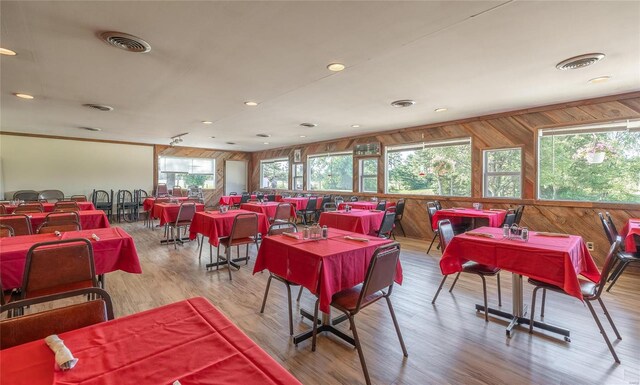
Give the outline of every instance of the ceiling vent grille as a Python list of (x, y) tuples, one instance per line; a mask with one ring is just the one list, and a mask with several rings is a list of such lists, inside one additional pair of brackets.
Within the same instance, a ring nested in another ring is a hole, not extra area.
[(605, 57), (605, 54), (599, 53), (589, 53), (569, 58), (564, 60), (557, 64), (556, 68), (560, 70), (569, 70), (583, 68), (591, 65), (597, 62)]
[(106, 112), (115, 110), (114, 109), (114, 108), (110, 106), (97, 104), (83, 104), (83, 106), (101, 111)]
[(403, 108), (413, 106), (416, 102), (412, 100), (398, 100), (391, 103), (391, 106), (398, 108)]
[(306, 122), (307, 123), (301, 123), (300, 126), (305, 127), (312, 128), (317, 126), (318, 125), (314, 123), (310, 123)]
[(140, 38), (129, 34), (119, 32), (110, 31), (99, 34), (102, 40), (113, 46), (130, 52), (143, 53), (149, 52), (151, 49), (150, 45), (147, 42)]
[(102, 130), (101, 128), (91, 127), (77, 127), (80, 129), (86, 130), (88, 131), (97, 132)]

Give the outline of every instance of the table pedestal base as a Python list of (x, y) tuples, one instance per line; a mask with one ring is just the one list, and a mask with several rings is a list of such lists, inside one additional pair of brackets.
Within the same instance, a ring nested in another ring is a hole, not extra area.
[(174, 243), (176, 242), (182, 244), (185, 242), (191, 241), (189, 237), (181, 237), (183, 238), (168, 239), (164, 239), (160, 241), (161, 244)]
[[(222, 260), (218, 262), (209, 263), (205, 266), (207, 269), (220, 266), (225, 267), (227, 266), (227, 261), (225, 258), (221, 258)], [(246, 261), (249, 259), (246, 257), (242, 257), (240, 258), (232, 259), (229, 264), (237, 269), (240, 269), (240, 265), (237, 264), (237, 262), (241, 262)]]
[[(336, 325), (348, 319), (347, 315), (342, 315), (333, 319), (330, 318), (330, 314), (322, 313), (322, 320), (318, 320), (317, 333), (328, 332), (332, 333), (353, 346), (355, 346), (355, 341), (352, 337), (333, 327), (333, 325)], [(293, 341), (295, 345), (307, 339), (312, 338), (313, 334), (313, 330), (309, 330), (293, 337)], [(313, 314), (303, 309), (300, 309), (300, 314), (313, 322)]]
[[(489, 307), (488, 309), (488, 313), (498, 317), (510, 320), (510, 323), (506, 329), (506, 334), (508, 338), (510, 338), (515, 327), (522, 324), (526, 325), (530, 325), (530, 319), (523, 316), (518, 316), (496, 309)], [(534, 327), (552, 332), (564, 336), (564, 341), (570, 342), (570, 331), (566, 329), (542, 322), (534, 321)], [(485, 309), (483, 305), (475, 304), (476, 311), (483, 312)], [(526, 305), (524, 308), (523, 315), (526, 315)]]

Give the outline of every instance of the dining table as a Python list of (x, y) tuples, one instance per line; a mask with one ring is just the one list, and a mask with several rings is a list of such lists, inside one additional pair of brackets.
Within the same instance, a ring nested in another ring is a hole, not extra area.
[[(220, 197), (219, 202), (220, 205), (224, 205), (231, 206), (240, 204), (242, 195), (224, 195)], [(279, 194), (275, 194), (275, 202), (283, 202), (283, 197)], [(256, 200), (258, 195), (253, 194), (249, 196), (251, 200)], [(267, 199), (265, 198), (270, 194), (265, 194), (263, 199)]]
[[(254, 274), (266, 270), (296, 284), (301, 285), (319, 298), (319, 309), (323, 314), (322, 323), (317, 332), (330, 332), (353, 345), (353, 339), (332, 326), (345, 320), (343, 316), (331, 321), (330, 303), (333, 295), (340, 291), (351, 288), (363, 282), (372, 256), (378, 247), (391, 243), (391, 240), (330, 228), (326, 239), (303, 239), (301, 232), (285, 235), (272, 235), (264, 238), (258, 252), (253, 272)], [(312, 337), (312, 331), (306, 331), (292, 338), (295, 344)], [(397, 262), (395, 277), (395, 282), (402, 284), (403, 275), (400, 261)], [(301, 314), (306, 318), (313, 320), (312, 312), (301, 309)]]
[[(109, 228), (110, 224), (107, 216), (103, 210), (85, 210), (77, 212), (79, 216), (81, 226), (83, 230), (97, 229), (104, 228)], [(46, 218), (50, 213), (46, 213), (30, 213), (26, 214), (30, 220), (34, 234), (40, 225), (45, 222)]]
[[(290, 197), (288, 198), (283, 198), (283, 202), (286, 202), (292, 204), (295, 210), (298, 211), (302, 210), (306, 210), (308, 202), (310, 197)], [(316, 205), (315, 210), (319, 210), (322, 209), (322, 205), (323, 197), (316, 197)]]
[(97, 385), (127, 384), (206, 385), (259, 384), (270, 385), (300, 385), (299, 381), (237, 327), (219, 310), (205, 298), (196, 297), (149, 310), (59, 334), (60, 338), (78, 361), (72, 369), (64, 371), (54, 369), (55, 365), (54, 355), (43, 339), (37, 340), (0, 351), (0, 383), (10, 385), (92, 384)]
[[(251, 202), (249, 203), (244, 203), (240, 205), (240, 209), (254, 212), (264, 214), (268, 218), (275, 218), (276, 211), (278, 206), (281, 202)], [(295, 206), (291, 205), (290, 214), (291, 219), (296, 217)]]
[(378, 210), (365, 210), (353, 209), (348, 212), (345, 210), (322, 212), (319, 219), (319, 225), (358, 233), (372, 235), (376, 234), (379, 229), (384, 217), (384, 211)]
[(258, 218), (258, 232), (263, 235), (267, 234), (269, 227), (269, 223), (267, 218), (264, 214), (246, 210), (241, 209), (237, 210), (229, 210), (224, 213), (217, 211), (212, 211), (196, 212), (189, 229), (190, 233), (190, 239), (196, 239), (197, 235), (200, 234), (208, 238), (210, 244), (215, 247), (219, 247), (220, 239), (228, 237), (231, 233), (234, 221), (237, 215), (242, 214), (257, 214)]
[(624, 242), (625, 251), (630, 253), (639, 252), (640, 254), (640, 244), (637, 244), (634, 238), (634, 234), (640, 237), (640, 218), (629, 218), (627, 222), (621, 230), (620, 234), (623, 238)]
[[(168, 223), (172, 223), (176, 221), (180, 208), (180, 203), (158, 203), (153, 205), (152, 218), (159, 218), (159, 225), (163, 226)], [(196, 212), (200, 212), (204, 211), (205, 205), (201, 203), (196, 203)]]
[[(443, 275), (453, 274), (462, 271), (462, 265), (468, 261), (494, 266), (512, 273), (512, 313), (496, 309), (488, 308), (489, 313), (510, 321), (505, 333), (510, 337), (515, 326), (522, 324), (529, 324), (529, 318), (525, 317), (527, 312), (523, 296), (523, 276), (554, 285), (562, 289), (569, 295), (583, 301), (579, 278), (581, 276), (593, 282), (599, 282), (600, 273), (581, 236), (567, 234), (530, 231), (528, 240), (504, 238), (502, 229), (493, 227), (481, 227), (469, 232), (456, 235), (447, 246), (440, 261), (440, 267)], [(563, 335), (569, 341), (570, 331), (544, 322), (534, 321), (535, 327)], [(476, 311), (484, 311), (484, 306), (476, 305)]]
[(54, 233), (26, 235), (4, 238), (0, 238), (0, 275), (4, 289), (12, 289), (21, 287), (27, 255), (30, 248), (37, 243), (78, 238), (88, 239), (92, 244), (96, 274), (101, 275), (120, 270), (128, 273), (141, 274), (142, 271), (133, 238), (124, 229), (117, 227), (64, 232), (58, 237)]
[[(148, 212), (152, 211), (157, 198), (153, 197), (148, 197), (144, 199), (143, 204), (143, 210)], [(187, 200), (191, 198), (187, 197), (168, 197), (170, 196), (162, 198), (163, 199), (168, 199), (171, 201), (178, 202), (182, 202)]]
[[(357, 201), (353, 202), (341, 202), (338, 206), (338, 210), (343, 210), (348, 205), (354, 209), (367, 210), (372, 210), (376, 209), (379, 202), (377, 201)], [(385, 209), (390, 209), (396, 206), (396, 202), (386, 202)]]
[[(91, 210), (97, 210), (92, 202), (82, 201), (80, 202), (76, 202), (80, 211)], [(55, 203), (42, 203), (43, 209), (45, 213), (53, 212), (55, 208)], [(18, 205), (12, 204), (3, 204), (8, 214), (12, 214), (15, 210)]]
[(470, 219), (472, 222), (471, 227), (475, 229), (475, 220), (478, 218), (484, 218), (488, 220), (488, 225), (492, 227), (500, 227), (504, 221), (504, 220), (508, 211), (500, 209), (484, 209), (478, 210), (471, 208), (458, 207), (456, 208), (450, 208), (437, 210), (433, 216), (431, 225), (433, 229), (437, 229), (438, 221), (445, 219), (450, 219), (454, 225), (455, 224), (466, 218)]

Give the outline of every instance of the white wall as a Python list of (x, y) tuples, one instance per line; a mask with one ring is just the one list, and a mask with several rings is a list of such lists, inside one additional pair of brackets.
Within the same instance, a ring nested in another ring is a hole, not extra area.
[(39, 190), (56, 189), (63, 191), (66, 196), (81, 194), (89, 196), (94, 189), (112, 190), (125, 189), (143, 189), (151, 192), (153, 184), (153, 146), (145, 146), (44, 138), (0, 135), (0, 154), (3, 180), (2, 189), (6, 198), (10, 199), (14, 191), (25, 189)]

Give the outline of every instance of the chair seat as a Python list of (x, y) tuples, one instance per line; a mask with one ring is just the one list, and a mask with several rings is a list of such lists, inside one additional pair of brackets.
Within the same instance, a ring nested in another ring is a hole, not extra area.
[[(349, 289), (343, 290), (333, 295), (331, 305), (339, 309), (348, 311), (350, 312), (355, 310), (363, 285), (360, 284)], [(364, 307), (374, 302), (383, 297), (383, 294), (380, 290), (363, 299), (360, 307)]]
[[(579, 279), (579, 283), (581, 291), (582, 296), (586, 299), (590, 298), (596, 295), (597, 288), (597, 284), (587, 280)], [(537, 280), (531, 278), (527, 279), (530, 284), (546, 289), (558, 292), (564, 293), (564, 290), (558, 286)]]
[(232, 246), (247, 244), (254, 243), (256, 238), (252, 237), (247, 237), (245, 238), (240, 238), (234, 239), (230, 243), (230, 238), (220, 239), (220, 244), (224, 245), (225, 247)]
[(463, 272), (478, 274), (490, 276), (495, 275), (500, 272), (500, 268), (494, 266), (481, 264), (476, 262), (470, 261), (462, 265)]
[(623, 261), (628, 262), (640, 261), (640, 253), (638, 252), (634, 253), (626, 252), (619, 252), (617, 255), (619, 259)]

